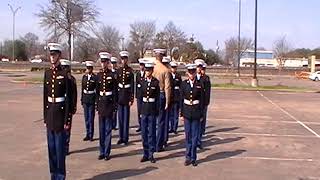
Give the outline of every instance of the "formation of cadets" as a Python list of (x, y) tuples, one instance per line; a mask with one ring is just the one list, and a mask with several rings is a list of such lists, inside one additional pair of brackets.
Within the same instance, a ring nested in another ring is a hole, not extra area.
[[(96, 110), (98, 112), (99, 134), (99, 160), (110, 160), (112, 136), (112, 130), (119, 130), (119, 137), (117, 144), (129, 145), (130, 108), (136, 99), (139, 125), (136, 132), (141, 132), (143, 152), (141, 162), (147, 162), (156, 163), (155, 153), (164, 151), (168, 145), (169, 133), (178, 134), (179, 118), (183, 119), (186, 145), (185, 161), (184, 166), (197, 166), (197, 148), (202, 149), (202, 137), (205, 132), (208, 106), (210, 102), (211, 87), (210, 78), (205, 74), (206, 64), (203, 59), (197, 59), (191, 64), (186, 64), (186, 73), (187, 77), (184, 81), (177, 71), (178, 64), (167, 59), (165, 49), (154, 49), (156, 60), (139, 59), (139, 69), (136, 75), (128, 63), (129, 55), (128, 51), (121, 51), (119, 55), (121, 59), (121, 66), (117, 67), (118, 59), (107, 52), (100, 52), (99, 56), (101, 68), (97, 74), (93, 73), (94, 62), (86, 60), (86, 73), (82, 76), (81, 89), (81, 103), (84, 112), (85, 132), (84, 141), (94, 141), (94, 122)], [(43, 112), (44, 122), (47, 132), (49, 163), (51, 179), (66, 179), (65, 159), (69, 152), (69, 148), (72, 120), (72, 116), (77, 112), (77, 86), (75, 78), (71, 74), (70, 60), (61, 59), (62, 47), (59, 43), (49, 43), (51, 68), (45, 71), (44, 76)]]

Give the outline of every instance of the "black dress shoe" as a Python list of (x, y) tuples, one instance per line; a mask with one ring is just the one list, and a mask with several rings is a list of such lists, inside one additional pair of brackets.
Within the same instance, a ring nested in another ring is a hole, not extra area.
[(123, 142), (124, 141), (120, 140), (116, 143), (119, 145), (123, 143)]
[(92, 138), (90, 138), (90, 141), (93, 142), (95, 140)]
[(107, 157), (104, 157), (105, 162), (106, 161), (110, 160), (110, 156), (105, 156)]
[(105, 156), (103, 155), (99, 155), (98, 160), (101, 160), (105, 158)]
[(193, 161), (191, 162), (192, 166), (196, 167), (198, 164), (196, 161)]
[(203, 146), (201, 145), (196, 146), (201, 150), (203, 150)]
[(162, 147), (160, 148), (159, 148), (157, 152), (162, 152), (166, 150)]
[(191, 163), (191, 161), (189, 160), (185, 160), (184, 164), (185, 166), (189, 166)]
[(176, 131), (172, 132), (176, 135), (179, 133)]
[(127, 142), (123, 142), (126, 147), (129, 143)]
[(141, 129), (139, 128), (135, 131), (137, 132), (141, 132)]
[(89, 139), (89, 137), (86, 137), (82, 140), (84, 141), (88, 141)]
[(149, 160), (148, 158), (144, 156), (140, 161), (141, 163), (145, 162)]
[(156, 159), (155, 161), (154, 157), (152, 157), (150, 158), (149, 159), (151, 163), (156, 163)]
[(171, 130), (170, 129), (169, 133), (173, 133), (175, 131)]

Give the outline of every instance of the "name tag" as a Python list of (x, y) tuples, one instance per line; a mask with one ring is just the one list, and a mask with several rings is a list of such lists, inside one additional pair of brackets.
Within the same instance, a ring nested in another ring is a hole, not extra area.
[(155, 87), (151, 87), (151, 89), (157, 89)]
[(196, 88), (201, 88), (201, 86), (196, 86)]
[(57, 76), (57, 79), (64, 79), (64, 76)]
[(113, 78), (109, 76), (110, 77), (105, 78), (108, 80), (111, 80)]
[(126, 72), (126, 74), (130, 74), (130, 72)]
[(91, 80), (89, 81), (93, 83), (94, 81), (95, 80)]

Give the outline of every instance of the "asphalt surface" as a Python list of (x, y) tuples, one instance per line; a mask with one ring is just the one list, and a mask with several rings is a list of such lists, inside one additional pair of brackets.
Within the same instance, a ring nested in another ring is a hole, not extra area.
[[(257, 180), (315, 180), (320, 179), (320, 116), (319, 105), (320, 93), (301, 93), (271, 92), (220, 90), (213, 90), (208, 115), (207, 131), (203, 141), (205, 149), (198, 152), (199, 167), (187, 167), (183, 166), (185, 149), (184, 140), (183, 121), (180, 121), (179, 135), (170, 135), (169, 146), (165, 152), (155, 154), (157, 164), (145, 163), (140, 163), (142, 152), (141, 135), (135, 132), (137, 123), (136, 104), (131, 109), (130, 146), (116, 145), (118, 138), (118, 131), (114, 131), (111, 156), (111, 161), (98, 161), (98, 140), (91, 142), (82, 142), (85, 133), (82, 106), (78, 104), (78, 109), (73, 121), (70, 151), (71, 155), (67, 157), (67, 179), (79, 180), (84, 179), (137, 179), (141, 180), (158, 179), (174, 180), (178, 179)], [(9, 82), (15, 77), (8, 77), (8, 73), (0, 73), (0, 179), (9, 180), (20, 180), (49, 179), (49, 174), (46, 137), (46, 132), (42, 120), (42, 85), (20, 84)], [(97, 115), (95, 121), (95, 138), (98, 138)]]

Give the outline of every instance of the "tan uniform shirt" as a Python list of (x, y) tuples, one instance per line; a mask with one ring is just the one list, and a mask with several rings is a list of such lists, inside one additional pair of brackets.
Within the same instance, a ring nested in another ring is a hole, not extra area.
[(161, 92), (165, 92), (166, 102), (166, 106), (168, 107), (170, 102), (171, 92), (171, 85), (170, 81), (171, 73), (169, 69), (167, 67), (157, 60), (155, 60), (155, 63), (153, 75), (159, 82), (160, 90)]

